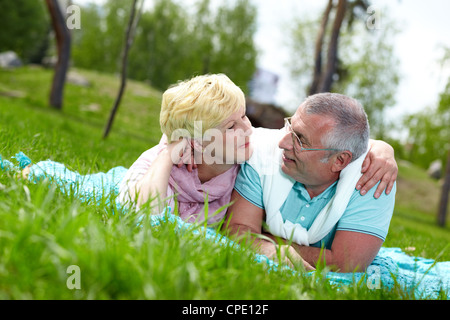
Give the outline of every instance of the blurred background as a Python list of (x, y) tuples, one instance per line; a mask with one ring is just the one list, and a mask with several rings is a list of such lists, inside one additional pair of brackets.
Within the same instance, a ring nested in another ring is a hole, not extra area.
[[(132, 123), (133, 137), (151, 136), (150, 144), (158, 143), (160, 133), (157, 120), (161, 93), (172, 83), (203, 73), (225, 73), (247, 94), (247, 113), (255, 126), (278, 128), (283, 125), (283, 117), (291, 115), (306, 96), (318, 92), (333, 91), (353, 96), (362, 102), (370, 119), (372, 138), (385, 140), (394, 146), (398, 160), (413, 164), (425, 170), (444, 187), (445, 166), (450, 156), (450, 25), (448, 18), (450, 2), (446, 0), (406, 0), (402, 1), (374, 0), (141, 0), (75, 0), (71, 1), (43, 0), (0, 0), (0, 19), (3, 25), (0, 32), (0, 98), (7, 97), (8, 101), (26, 101), (29, 105), (53, 108), (87, 123), (106, 123), (118, 109), (116, 132), (125, 131)], [(120, 93), (117, 82), (125, 69), (130, 85)], [(57, 5), (62, 18), (59, 23), (52, 22), (52, 6)], [(59, 104), (47, 98), (49, 91), (59, 93)], [(68, 63), (66, 75), (63, 68), (64, 55)], [(121, 93), (125, 93), (123, 104), (119, 109)], [(130, 41), (126, 52), (126, 34)], [(51, 86), (53, 69), (56, 73)], [(62, 94), (67, 81), (67, 90)]]

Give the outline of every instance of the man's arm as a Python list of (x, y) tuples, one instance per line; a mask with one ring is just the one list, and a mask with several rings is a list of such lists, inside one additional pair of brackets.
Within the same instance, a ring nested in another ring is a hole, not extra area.
[(137, 207), (141, 206), (150, 200), (157, 198), (160, 203), (160, 212), (165, 204), (163, 200), (166, 198), (169, 178), (173, 165), (178, 164), (179, 168), (185, 159), (186, 155), (190, 158), (191, 153), (185, 152), (189, 147), (187, 139), (183, 139), (171, 143), (162, 150), (153, 161), (144, 176), (133, 186), (129, 188), (129, 194), (132, 201), (136, 201)]
[(239, 240), (250, 234), (262, 234), (262, 225), (265, 213), (263, 209), (255, 205), (248, 201), (235, 190), (233, 190), (231, 197), (232, 204), (227, 211), (227, 220), (224, 225), (229, 235)]
[(299, 245), (294, 243), (292, 245), (302, 258), (311, 265), (315, 267), (319, 264), (325, 264), (334, 271), (345, 272), (363, 271), (370, 265), (377, 254), (384, 240), (377, 237), (363, 233), (350, 231), (341, 231), (337, 230), (331, 248), (331, 250)]
[(245, 242), (253, 247), (257, 252), (266, 256), (276, 261), (281, 261), (292, 267), (300, 265), (307, 270), (315, 270), (312, 266), (302, 258), (292, 246), (284, 245), (277, 245), (272, 241), (264, 239), (269, 237), (262, 233), (262, 226), (265, 214), (265, 210), (253, 204), (240, 195), (235, 189), (234, 189), (230, 200), (234, 203), (228, 208), (227, 215), (227, 220), (224, 226), (229, 236), (241, 243)]
[(269, 238), (262, 234), (262, 224), (264, 220), (265, 210), (253, 204), (240, 195), (235, 189), (231, 197), (232, 204), (227, 211), (227, 220), (224, 226), (229, 236), (241, 243), (245, 241), (254, 248), (257, 252), (266, 256), (276, 261), (280, 260), (293, 268), (296, 265), (301, 265), (307, 270), (314, 270), (314, 268), (299, 255), (292, 246), (284, 245), (279, 246), (264, 238)]
[[(330, 250), (325, 249), (321, 253), (321, 248), (304, 246), (293, 243), (290, 245), (298, 252), (302, 259), (306, 262), (305, 266), (310, 265), (314, 267), (320, 263), (325, 263), (334, 270), (344, 272), (362, 271), (372, 262), (381, 247), (383, 240), (377, 237), (363, 233), (348, 231), (341, 231), (337, 230)], [(264, 209), (258, 207), (248, 201), (237, 192), (234, 189), (231, 198), (233, 204), (228, 208), (227, 221), (224, 225), (231, 237), (235, 238), (239, 242), (244, 240), (251, 241), (251, 245), (260, 253), (272, 258), (276, 257), (277, 247), (274, 243), (257, 236), (262, 234), (262, 225), (265, 213)], [(268, 234), (263, 234), (273, 239), (278, 243), (278, 238)]]

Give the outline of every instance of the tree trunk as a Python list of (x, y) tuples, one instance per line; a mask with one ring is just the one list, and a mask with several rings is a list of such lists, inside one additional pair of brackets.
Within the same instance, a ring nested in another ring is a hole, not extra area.
[(52, 26), (56, 36), (58, 59), (55, 68), (52, 86), (51, 89), (49, 102), (51, 107), (61, 110), (63, 103), (63, 94), (67, 71), (69, 66), (71, 43), (71, 35), (66, 25), (64, 16), (59, 5), (57, 0), (45, 0), (51, 17)]
[[(125, 42), (124, 49), (122, 55), (121, 78), (121, 82), (118, 94), (115, 101), (112, 109), (107, 123), (104, 130), (103, 139), (107, 138), (111, 129), (113, 122), (126, 86), (127, 73), (127, 69), (128, 53), (133, 41), (133, 34), (137, 24), (137, 18), (135, 21), (136, 13), (136, 6), (137, 0), (133, 0), (130, 16), (125, 36)], [(142, 11), (142, 4), (140, 9)], [(140, 3), (143, 4), (143, 1)]]
[(337, 64), (338, 46), (338, 40), (341, 27), (345, 16), (346, 10), (346, 0), (339, 0), (336, 15), (334, 22), (328, 49), (327, 61), (327, 65), (323, 76), (317, 92), (330, 92), (333, 81), (333, 77), (335, 73)]
[(448, 207), (448, 202), (450, 187), (450, 151), (449, 149), (448, 153), (445, 173), (443, 187), (442, 185), (442, 190), (438, 214), (438, 224), (443, 227), (445, 226), (447, 209)]
[(315, 63), (313, 75), (313, 79), (310, 87), (307, 94), (311, 95), (317, 93), (318, 86), (321, 81), (322, 69), (322, 57), (323, 43), (329, 18), (330, 13), (333, 6), (333, 0), (329, 0), (326, 8), (323, 15), (319, 32), (316, 39), (315, 48), (315, 57), (314, 59)]

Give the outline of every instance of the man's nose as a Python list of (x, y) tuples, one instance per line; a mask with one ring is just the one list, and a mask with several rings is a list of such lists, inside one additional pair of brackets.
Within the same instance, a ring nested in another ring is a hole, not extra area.
[(293, 149), (292, 138), (291, 134), (292, 133), (286, 132), (279, 142), (278, 146), (279, 146), (280, 149), (291, 150)]

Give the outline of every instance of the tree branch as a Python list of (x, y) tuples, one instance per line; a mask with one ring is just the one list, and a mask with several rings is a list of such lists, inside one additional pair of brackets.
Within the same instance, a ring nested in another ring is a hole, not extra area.
[(333, 81), (333, 76), (335, 73), (337, 64), (338, 46), (338, 40), (341, 27), (345, 16), (346, 10), (346, 0), (339, 0), (335, 20), (333, 26), (331, 37), (328, 49), (327, 65), (325, 71), (324, 75), (318, 89), (318, 92), (330, 92)]
[(323, 42), (326, 30), (328, 23), (330, 13), (333, 6), (333, 0), (329, 0), (326, 8), (323, 15), (319, 32), (316, 39), (315, 48), (315, 63), (313, 75), (313, 80), (307, 94), (311, 95), (317, 93), (318, 85), (321, 80), (322, 70), (322, 58)]
[[(125, 36), (125, 42), (124, 49), (122, 53), (121, 76), (121, 82), (117, 96), (110, 114), (109, 118), (104, 131), (103, 138), (104, 140), (108, 136), (110, 131), (121, 100), (126, 87), (127, 73), (128, 53), (133, 41), (134, 35), (134, 31), (137, 25), (136, 12), (136, 8), (137, 0), (133, 0), (130, 16)], [(142, 9), (143, 0), (139, 11), (139, 13)]]

